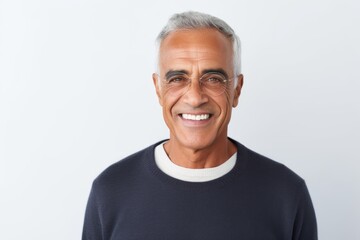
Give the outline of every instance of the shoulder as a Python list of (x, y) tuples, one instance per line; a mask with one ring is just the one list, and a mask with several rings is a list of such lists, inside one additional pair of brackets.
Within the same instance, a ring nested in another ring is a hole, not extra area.
[[(258, 203), (257, 207), (261, 208), (261, 206), (271, 206), (271, 211), (281, 215), (283, 218), (289, 220), (283, 224), (289, 225), (289, 229), (293, 229), (293, 236), (303, 236), (295, 239), (317, 239), (317, 233), (316, 218), (310, 195), (305, 182), (300, 176), (283, 164), (277, 162), (247, 148), (236, 141), (238, 148), (239, 160), (245, 166), (241, 168), (244, 182), (246, 182), (246, 190), (249, 196), (255, 196), (252, 201)], [(270, 209), (264, 209), (265, 212)], [(241, 175), (240, 171), (238, 174)]]
[(297, 174), (286, 166), (278, 162), (260, 154), (246, 147), (238, 142), (234, 141), (238, 148), (238, 155), (239, 161), (245, 165), (243, 169), (245, 175), (249, 178), (254, 182), (259, 184), (260, 186), (271, 187), (274, 189), (295, 189), (300, 188), (305, 184), (303, 179)]
[(143, 174), (146, 170), (146, 162), (151, 161), (154, 157), (154, 148), (163, 141), (156, 143), (141, 150), (128, 156), (117, 162), (111, 165), (101, 172), (93, 182), (93, 187), (97, 187), (104, 188), (102, 187), (110, 188), (114, 186), (118, 187), (124, 184), (128, 183), (134, 179), (139, 178), (139, 175)]

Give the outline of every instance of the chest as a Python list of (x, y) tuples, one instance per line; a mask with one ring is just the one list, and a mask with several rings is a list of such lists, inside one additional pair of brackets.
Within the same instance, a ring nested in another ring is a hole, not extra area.
[(129, 192), (127, 196), (112, 201), (108, 212), (111, 217), (107, 217), (103, 222), (109, 240), (132, 239), (236, 239), (273, 240), (290, 239), (290, 232), (286, 229), (290, 229), (291, 222), (288, 217), (291, 209), (288, 209), (275, 198), (263, 193), (259, 195), (255, 192), (238, 189), (196, 190), (166, 189), (142, 189), (140, 195)]

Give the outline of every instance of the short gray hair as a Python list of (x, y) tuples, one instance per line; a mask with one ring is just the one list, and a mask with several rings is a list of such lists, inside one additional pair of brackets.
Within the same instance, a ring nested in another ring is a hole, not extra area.
[[(240, 39), (235, 33), (233, 29), (224, 21), (216, 17), (203, 13), (192, 11), (188, 11), (182, 13), (174, 14), (168, 21), (157, 37), (156, 40), (157, 54), (159, 55), (160, 46), (163, 40), (171, 33), (178, 30), (189, 29), (212, 28), (217, 30), (225, 36), (225, 37), (230, 38), (233, 44), (234, 70), (235, 75), (238, 76), (241, 72), (241, 44)], [(159, 63), (159, 57), (158, 55), (157, 66)]]

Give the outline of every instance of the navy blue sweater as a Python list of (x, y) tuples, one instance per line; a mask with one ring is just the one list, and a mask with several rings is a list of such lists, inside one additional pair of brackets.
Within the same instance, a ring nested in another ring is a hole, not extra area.
[(86, 210), (82, 240), (165, 239), (176, 240), (207, 239), (277, 240), (317, 240), (317, 230), (314, 209), (305, 182), (297, 175), (283, 165), (275, 162), (248, 149), (239, 143), (234, 141), (238, 149), (236, 165), (229, 173), (215, 180), (199, 183), (181, 181), (168, 176), (157, 167), (154, 157), (154, 149), (160, 142), (134, 154), (112, 165), (99, 175), (94, 181)]

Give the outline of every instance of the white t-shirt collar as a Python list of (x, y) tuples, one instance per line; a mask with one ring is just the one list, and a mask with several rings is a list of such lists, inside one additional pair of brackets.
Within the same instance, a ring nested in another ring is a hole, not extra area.
[(162, 143), (155, 147), (155, 161), (157, 166), (166, 174), (174, 178), (185, 181), (192, 182), (204, 182), (213, 180), (219, 178), (223, 176), (232, 170), (236, 163), (237, 153), (235, 153), (226, 161), (222, 164), (216, 167), (211, 168), (195, 169), (185, 168), (177, 165), (170, 160), (166, 153)]

